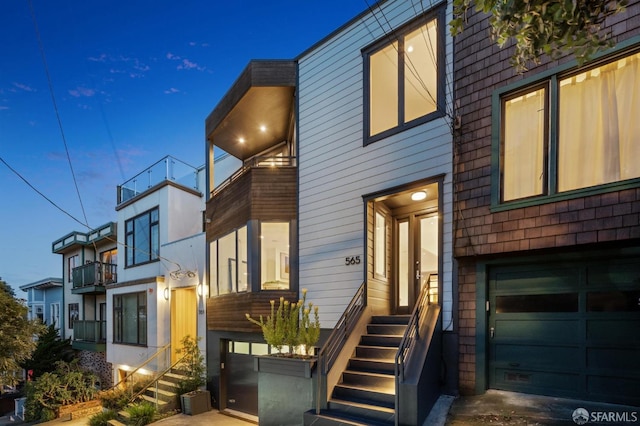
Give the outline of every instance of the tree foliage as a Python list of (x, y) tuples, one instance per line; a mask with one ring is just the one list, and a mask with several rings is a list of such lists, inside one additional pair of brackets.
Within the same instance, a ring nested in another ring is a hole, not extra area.
[(473, 5), (477, 11), (491, 14), (489, 20), (492, 38), (502, 47), (512, 39), (515, 44), (515, 51), (512, 57), (512, 63), (520, 73), (526, 70), (529, 63), (539, 63), (539, 59), (544, 53), (555, 59), (564, 53), (572, 53), (580, 64), (592, 58), (594, 54), (613, 45), (610, 33), (603, 30), (602, 26), (606, 18), (624, 10), (628, 0), (461, 0), (453, 0), (453, 18), (450, 24), (451, 34), (456, 35), (461, 33), (466, 22), (466, 14)]
[(56, 362), (61, 361), (70, 362), (74, 359), (75, 354), (71, 346), (70, 338), (64, 340), (60, 337), (59, 332), (52, 323), (41, 332), (38, 338), (36, 347), (30, 358), (21, 364), (25, 370), (32, 370), (34, 379), (41, 376), (44, 372), (52, 372), (55, 368)]
[(205, 359), (199, 347), (198, 343), (201, 339), (200, 337), (194, 338), (187, 334), (181, 341), (182, 348), (178, 349), (176, 352), (181, 355), (181, 360), (178, 368), (184, 372), (187, 378), (181, 381), (179, 385), (179, 394), (194, 391), (206, 383), (206, 368)]
[(36, 345), (34, 337), (40, 333), (43, 328), (42, 324), (36, 320), (31, 321), (27, 319), (27, 308), (24, 303), (15, 298), (15, 294), (12, 288), (4, 281), (0, 279), (0, 385), (14, 385), (19, 381), (16, 372), (21, 371), (20, 364), (30, 357)]

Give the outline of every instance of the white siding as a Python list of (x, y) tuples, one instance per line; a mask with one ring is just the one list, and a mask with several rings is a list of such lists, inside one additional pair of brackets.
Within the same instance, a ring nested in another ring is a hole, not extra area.
[[(333, 327), (364, 278), (364, 265), (345, 266), (345, 257), (359, 255), (365, 261), (365, 206), (362, 196), (444, 173), (443, 196), (443, 302), (445, 327), (451, 327), (452, 286), (452, 140), (449, 118), (437, 119), (363, 147), (363, 64), (361, 50), (433, 6), (426, 2), (422, 5), (399, 0), (392, 0), (382, 4), (382, 14), (378, 6), (374, 7), (375, 18), (370, 12), (299, 58), (299, 221), (300, 287), (308, 289), (308, 299), (320, 307), (322, 327)], [(449, 106), (451, 98), (451, 39), (446, 28), (447, 78), (446, 99)], [(443, 25), (450, 19), (450, 7)]]

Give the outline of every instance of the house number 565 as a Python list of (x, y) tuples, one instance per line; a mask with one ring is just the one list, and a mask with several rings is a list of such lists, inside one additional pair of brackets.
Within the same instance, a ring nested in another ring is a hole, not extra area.
[(345, 258), (345, 265), (355, 265), (360, 264), (361, 260), (360, 261), (360, 256), (351, 256)]

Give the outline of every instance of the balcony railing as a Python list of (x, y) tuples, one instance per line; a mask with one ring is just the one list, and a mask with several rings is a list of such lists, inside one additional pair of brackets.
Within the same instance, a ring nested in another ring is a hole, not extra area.
[(73, 323), (73, 341), (80, 341), (98, 343), (106, 342), (106, 321), (86, 320), (75, 320)]
[(216, 195), (221, 191), (246, 173), (253, 168), (266, 168), (289, 167), (296, 167), (296, 157), (284, 156), (258, 156), (246, 161), (240, 169), (239, 169), (228, 178), (217, 186), (211, 193), (212, 197)]
[(183, 186), (199, 190), (198, 186), (198, 169), (170, 156), (167, 156), (127, 181), (118, 187), (118, 204), (125, 202), (148, 190), (152, 187), (164, 181), (170, 181), (178, 183)]
[(117, 282), (117, 265), (113, 264), (98, 262), (92, 262), (72, 269), (72, 275), (73, 289), (77, 289), (92, 286), (100, 286)]

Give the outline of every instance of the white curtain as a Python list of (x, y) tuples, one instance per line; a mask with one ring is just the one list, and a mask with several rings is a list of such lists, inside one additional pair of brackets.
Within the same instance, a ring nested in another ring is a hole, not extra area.
[(638, 55), (634, 55), (561, 81), (559, 95), (558, 188), (560, 192), (597, 185), (640, 176), (640, 164), (637, 160), (640, 153), (637, 140), (640, 135), (640, 95)]
[(545, 115), (544, 107), (546, 94), (544, 89), (540, 89), (533, 92), (505, 102), (505, 113), (503, 159), (503, 200), (507, 201), (541, 194), (543, 190), (544, 131)]

